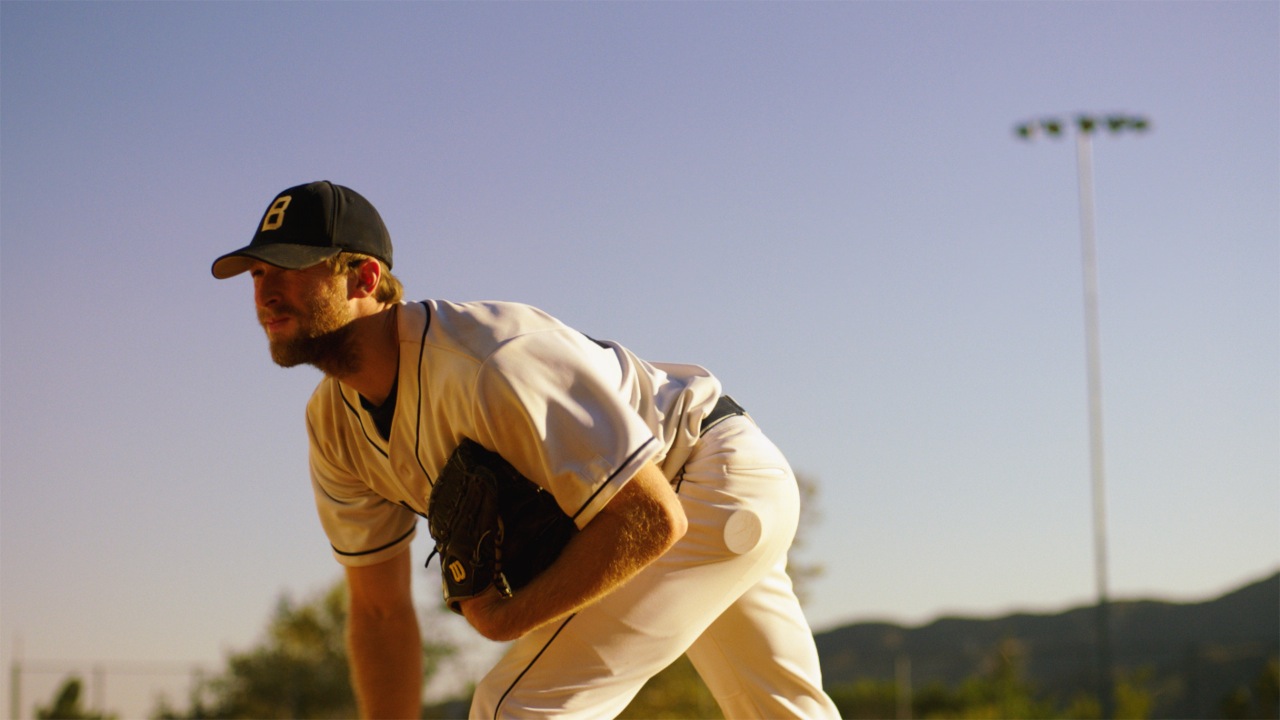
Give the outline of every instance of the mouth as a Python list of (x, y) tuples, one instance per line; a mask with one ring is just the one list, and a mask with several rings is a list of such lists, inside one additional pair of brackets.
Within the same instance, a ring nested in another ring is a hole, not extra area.
[(276, 315), (272, 316), (259, 316), (260, 323), (268, 335), (275, 335), (282, 331), (294, 319), (287, 315)]

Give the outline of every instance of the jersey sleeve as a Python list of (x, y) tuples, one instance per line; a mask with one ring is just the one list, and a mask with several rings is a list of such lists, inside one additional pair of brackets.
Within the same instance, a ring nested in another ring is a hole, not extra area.
[(619, 361), (613, 350), (599, 345), (574, 330), (564, 329), (524, 334), (503, 345), (486, 360), (477, 376), (476, 398), (478, 422), (496, 450), (523, 474), (552, 492), (562, 510), (583, 528), (628, 480), (661, 450), (659, 441), (630, 403)]
[(308, 412), (308, 431), (310, 438), (310, 467), (313, 491), (321, 525), (329, 540), (335, 559), (344, 566), (367, 566), (385, 561), (408, 549), (415, 534), (417, 516), (410, 510), (379, 495), (352, 473), (343, 469), (335, 458), (338, 445), (324, 436), (322, 418), (319, 422)]

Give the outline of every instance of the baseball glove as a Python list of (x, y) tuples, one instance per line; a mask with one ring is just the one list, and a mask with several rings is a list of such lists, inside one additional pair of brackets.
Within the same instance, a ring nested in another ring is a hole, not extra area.
[(436, 543), (432, 555), (439, 554), (445, 603), (460, 615), (459, 601), (478, 595), (493, 585), (508, 598), (551, 564), (578, 529), (570, 518), (562, 512), (551, 494), (520, 474), (499, 455), (466, 438), (447, 461), (432, 490), (427, 515), (430, 535)]

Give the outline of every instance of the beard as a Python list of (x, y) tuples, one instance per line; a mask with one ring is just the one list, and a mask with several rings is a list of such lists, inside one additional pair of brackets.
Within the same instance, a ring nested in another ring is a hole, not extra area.
[(358, 370), (359, 360), (351, 325), (354, 315), (346, 303), (345, 294), (337, 284), (327, 287), (308, 300), (302, 310), (292, 306), (274, 307), (272, 315), (291, 315), (297, 322), (297, 332), (291, 337), (268, 337), (270, 353), (274, 362), (286, 368), (304, 364), (314, 365), (327, 375), (340, 376), (353, 374)]

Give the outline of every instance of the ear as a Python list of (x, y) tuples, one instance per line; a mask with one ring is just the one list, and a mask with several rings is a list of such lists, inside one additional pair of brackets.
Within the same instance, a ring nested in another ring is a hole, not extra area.
[(381, 267), (379, 262), (369, 258), (354, 268), (349, 276), (349, 293), (352, 298), (362, 298), (372, 296), (378, 285), (381, 277)]

